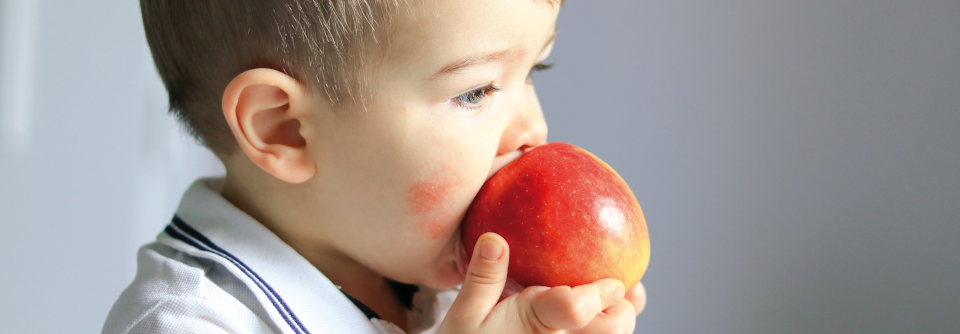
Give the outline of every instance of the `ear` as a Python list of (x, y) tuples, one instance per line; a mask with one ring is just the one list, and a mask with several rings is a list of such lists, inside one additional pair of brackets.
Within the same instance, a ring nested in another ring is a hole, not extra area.
[(307, 141), (303, 135), (301, 126), (310, 115), (308, 94), (300, 82), (281, 72), (269, 69), (253, 69), (240, 74), (229, 83), (224, 93), (222, 105), (225, 118), (241, 149), (257, 166), (279, 179), (289, 183), (302, 183), (316, 175), (316, 163), (310, 158)]

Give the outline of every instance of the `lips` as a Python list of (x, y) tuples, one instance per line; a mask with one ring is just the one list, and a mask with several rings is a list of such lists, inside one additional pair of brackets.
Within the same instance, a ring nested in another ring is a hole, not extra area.
[(495, 157), (494, 161), (488, 174), (485, 180), (487, 180), (491, 177), (498, 171), (507, 165), (518, 159), (519, 157), (533, 149), (535, 147), (528, 146), (524, 146), (518, 150), (512, 151), (508, 153)]

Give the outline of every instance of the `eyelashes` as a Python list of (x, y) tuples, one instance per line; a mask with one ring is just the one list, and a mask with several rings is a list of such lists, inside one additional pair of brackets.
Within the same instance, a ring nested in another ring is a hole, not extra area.
[(553, 67), (555, 63), (544, 64), (546, 63), (537, 63), (532, 67), (531, 72), (544, 71), (549, 69)]
[[(501, 91), (499, 87), (489, 82), (489, 84), (479, 87), (474, 88), (455, 97), (450, 101), (457, 107), (465, 109), (478, 109), (484, 106), (486, 103), (494, 93)], [(547, 70), (553, 67), (555, 63), (537, 63), (529, 70), (526, 80), (526, 84), (533, 84), (532, 75), (533, 72), (538, 72)]]
[(453, 101), (456, 105), (463, 108), (472, 109), (481, 107), (487, 99), (496, 92), (500, 91), (501, 89), (491, 83), (481, 87), (476, 88), (455, 97)]
[(540, 63), (535, 64), (531, 69), (527, 76), (526, 80), (528, 84), (532, 84), (533, 83), (532, 76), (533, 73), (547, 70), (553, 67), (555, 63), (550, 63), (548, 64), (540, 62)]

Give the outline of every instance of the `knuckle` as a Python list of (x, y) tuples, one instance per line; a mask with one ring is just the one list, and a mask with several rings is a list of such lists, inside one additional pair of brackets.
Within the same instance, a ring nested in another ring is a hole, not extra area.
[(520, 316), (523, 333), (553, 333), (557, 331), (550, 326), (547, 320), (550, 315), (541, 308), (534, 304), (525, 304), (528, 306), (520, 308)]
[(591, 313), (589, 300), (585, 300), (575, 293), (572, 288), (565, 286), (551, 288), (560, 301), (554, 307), (557, 313), (556, 315), (562, 319), (564, 323), (573, 328), (579, 328), (587, 325), (593, 319), (595, 314)]
[(524, 333), (537, 333), (545, 331), (547, 327), (540, 318), (535, 308), (528, 308), (521, 310), (520, 319), (522, 319), (521, 323)]
[(573, 289), (569, 286), (555, 286), (557, 287), (548, 288), (552, 291), (550, 292), (556, 293), (563, 296), (570, 296), (572, 293)]
[(505, 280), (505, 276), (492, 269), (488, 268), (478, 268), (474, 267), (469, 269), (468, 277), (473, 283), (480, 284), (496, 284), (500, 283)]
[(575, 310), (571, 315), (570, 313), (570, 318), (573, 322), (574, 327), (582, 327), (587, 325), (592, 320), (593, 316), (583, 309), (582, 305), (578, 305)]
[(573, 327), (581, 327), (586, 325), (592, 317), (588, 317), (588, 313), (584, 308), (583, 303), (575, 300), (567, 300), (566, 302), (560, 305), (558, 309), (561, 317), (568, 320)]
[(538, 286), (532, 286), (523, 289), (519, 292), (518, 297), (519, 299), (528, 300), (535, 300), (536, 297), (541, 294), (545, 291), (549, 289), (549, 288)]

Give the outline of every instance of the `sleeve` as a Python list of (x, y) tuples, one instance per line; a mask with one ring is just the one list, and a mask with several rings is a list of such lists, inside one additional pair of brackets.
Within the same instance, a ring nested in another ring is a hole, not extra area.
[(121, 294), (109, 312), (102, 330), (103, 334), (150, 333), (278, 333), (282, 330), (264, 320), (242, 302), (207, 277), (207, 273), (214, 269), (213, 264), (194, 259), (166, 246), (154, 243), (142, 247), (138, 254), (138, 273), (136, 278)]
[(223, 305), (214, 305), (207, 300), (195, 298), (178, 298), (160, 302), (136, 320), (127, 328), (119, 332), (124, 334), (145, 333), (225, 333), (248, 334), (275, 333), (268, 325), (255, 316), (245, 316), (242, 314), (229, 314), (238, 311), (242, 312), (246, 310), (237, 310), (223, 309)]

